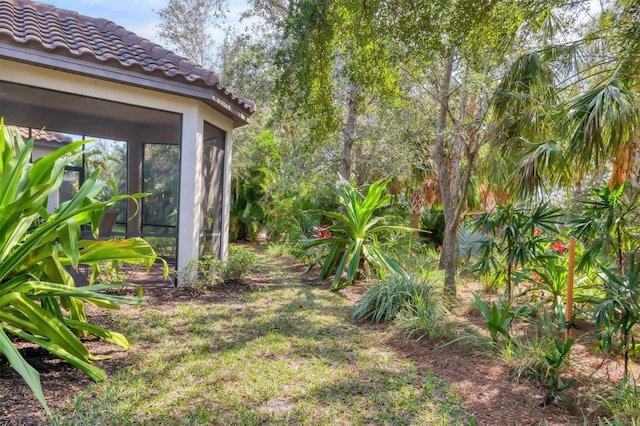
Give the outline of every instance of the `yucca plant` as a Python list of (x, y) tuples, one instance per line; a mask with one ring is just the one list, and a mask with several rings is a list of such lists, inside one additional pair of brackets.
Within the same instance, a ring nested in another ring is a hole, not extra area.
[[(324, 238), (305, 240), (300, 243), (301, 247), (308, 249), (321, 246), (328, 246), (328, 252), (323, 259), (323, 266), (320, 273), (321, 280), (333, 274), (332, 290), (336, 291), (354, 283), (365, 264), (380, 278), (384, 278), (387, 272), (391, 271), (396, 274), (405, 275), (403, 268), (383, 251), (380, 240), (386, 233), (394, 231), (412, 232), (411, 228), (399, 226), (392, 226), (385, 223), (387, 218), (383, 216), (375, 216), (376, 212), (390, 203), (391, 199), (390, 195), (384, 193), (389, 179), (371, 183), (366, 194), (363, 198), (348, 182), (341, 181), (338, 185), (337, 191), (344, 213), (331, 211), (322, 211), (323, 215), (334, 220), (334, 224), (329, 228), (330, 233)], [(346, 277), (342, 277), (346, 270)]]
[(94, 198), (106, 184), (98, 181), (97, 171), (91, 174), (72, 199), (60, 205), (54, 214), (47, 213), (48, 196), (61, 186), (65, 167), (80, 154), (74, 154), (85, 141), (73, 142), (31, 163), (30, 159), (34, 143), (33, 139), (25, 143), (15, 128), (5, 126), (0, 118), (0, 233), (0, 351), (8, 360), (10, 364), (26, 381), (44, 407), (48, 411), (37, 372), (22, 357), (9, 335), (35, 344), (83, 371), (94, 380), (104, 379), (105, 372), (91, 364), (95, 359), (78, 336), (94, 335), (125, 348), (130, 344), (124, 336), (88, 322), (85, 310), (86, 303), (105, 308), (117, 309), (121, 303), (142, 304), (141, 297), (131, 298), (101, 293), (117, 284), (94, 284), (97, 267), (88, 287), (76, 287), (73, 278), (64, 267), (77, 268), (79, 264), (97, 266), (98, 262), (113, 261), (142, 262), (149, 268), (156, 259), (156, 254), (144, 240), (136, 238), (122, 241), (81, 240), (81, 226), (88, 225), (96, 236), (102, 215), (118, 201), (131, 198), (136, 199), (142, 195), (116, 196), (107, 201), (98, 201)]

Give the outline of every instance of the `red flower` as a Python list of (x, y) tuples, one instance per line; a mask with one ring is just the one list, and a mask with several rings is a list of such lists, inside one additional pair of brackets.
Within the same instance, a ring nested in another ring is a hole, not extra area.
[(565, 244), (559, 241), (554, 241), (549, 247), (550, 249), (555, 251), (560, 255), (561, 255), (566, 251), (567, 247)]
[(532, 279), (535, 281), (540, 281), (540, 277), (536, 272), (532, 272)]
[(325, 228), (314, 227), (313, 237), (316, 238), (324, 239), (332, 237), (332, 235), (331, 231)]
[(332, 236), (332, 234), (328, 229), (324, 229), (319, 232), (318, 237), (319, 238), (325, 239), (326, 238), (331, 238)]
[(533, 231), (534, 236), (540, 236), (542, 234), (542, 230), (539, 228), (534, 228), (534, 233)]

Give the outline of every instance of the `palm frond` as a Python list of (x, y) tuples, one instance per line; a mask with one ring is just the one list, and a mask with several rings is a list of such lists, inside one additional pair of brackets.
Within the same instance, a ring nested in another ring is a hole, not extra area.
[(569, 140), (568, 155), (582, 165), (587, 165), (591, 163), (601, 164), (617, 154), (621, 147), (626, 144), (633, 138), (640, 119), (640, 112), (635, 99), (635, 93), (622, 86), (618, 81), (612, 80), (600, 86), (585, 92), (560, 106), (568, 111), (568, 118), (566, 131)]

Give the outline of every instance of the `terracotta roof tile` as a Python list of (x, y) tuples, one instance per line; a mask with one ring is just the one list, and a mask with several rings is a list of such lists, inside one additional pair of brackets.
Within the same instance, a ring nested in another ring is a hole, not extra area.
[(26, 127), (18, 127), (19, 132), (20, 136), (26, 141), (32, 137), (36, 138), (36, 142), (45, 142), (65, 144), (70, 143), (74, 140), (70, 136), (57, 132), (47, 131), (36, 129), (30, 129)]
[(72, 11), (57, 8), (51, 5), (25, 0), (0, 0), (0, 41), (8, 40), (12, 44), (101, 64), (107, 66), (125, 69), (135, 72), (183, 82), (215, 90), (217, 94), (229, 99), (250, 115), (256, 110), (254, 103), (236, 95), (220, 85), (218, 75), (154, 43), (131, 32), (109, 20), (84, 16)]

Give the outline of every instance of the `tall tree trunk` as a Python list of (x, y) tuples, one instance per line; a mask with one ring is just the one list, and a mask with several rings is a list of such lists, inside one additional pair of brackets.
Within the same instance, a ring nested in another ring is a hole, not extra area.
[(352, 162), (352, 153), (354, 141), (355, 129), (356, 131), (357, 107), (356, 99), (357, 95), (357, 88), (353, 83), (349, 88), (347, 96), (347, 114), (344, 126), (342, 131), (343, 141), (342, 172), (342, 177), (349, 182), (351, 180)]
[(352, 154), (353, 154), (352, 165), (352, 170), (354, 174), (354, 179), (357, 187), (361, 187), (367, 183), (367, 172), (366, 167), (363, 160), (363, 148), (362, 144), (354, 144)]
[[(467, 195), (469, 184), (479, 147), (479, 130), (474, 123), (480, 120), (483, 108), (479, 105), (478, 96), (463, 92), (461, 96), (458, 116), (454, 117), (450, 111), (450, 97), (454, 60), (454, 56), (451, 54), (445, 58), (444, 73), (439, 85), (438, 100), (440, 108), (436, 129), (435, 148), (434, 157), (436, 165), (443, 209), (444, 217), (443, 245), (440, 260), (440, 268), (445, 270), (445, 290), (454, 297), (457, 291), (455, 279), (456, 273), (456, 256), (457, 232), (467, 207)], [(448, 117), (452, 120), (453, 132), (447, 127)]]
[(457, 291), (455, 280), (456, 269), (455, 264), (456, 223), (455, 212), (455, 195), (452, 191), (451, 181), (454, 177), (450, 165), (451, 153), (447, 142), (449, 138), (446, 133), (450, 94), (451, 81), (454, 61), (453, 55), (449, 55), (445, 60), (444, 74), (442, 79), (438, 96), (440, 107), (436, 126), (435, 149), (434, 154), (437, 170), (445, 223), (443, 235), (443, 245), (440, 258), (440, 268), (445, 270), (445, 290), (455, 296)]

